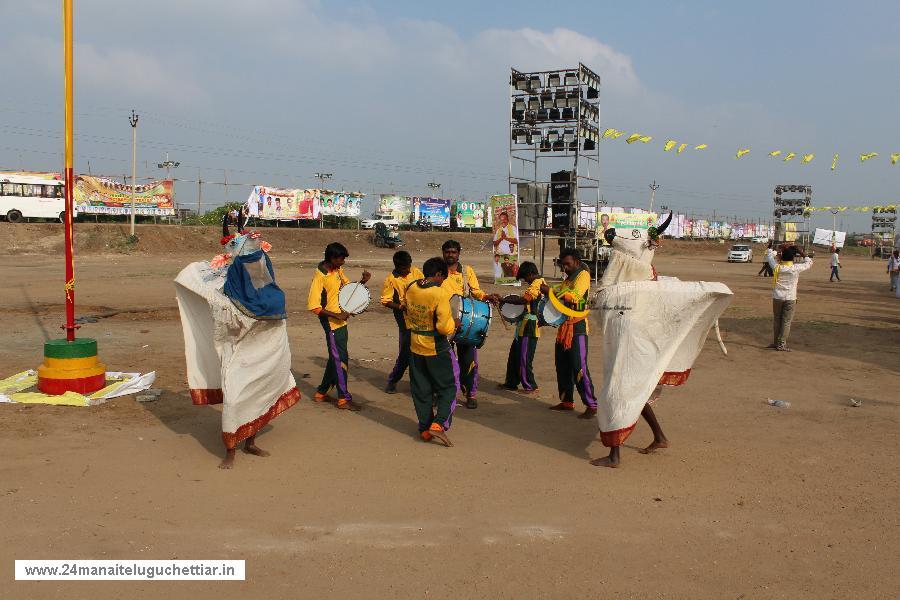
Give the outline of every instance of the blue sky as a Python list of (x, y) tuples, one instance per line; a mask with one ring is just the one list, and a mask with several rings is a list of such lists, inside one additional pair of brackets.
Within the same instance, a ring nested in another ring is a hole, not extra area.
[[(569, 66), (583, 60), (603, 77), (601, 125), (655, 136), (650, 145), (603, 142), (601, 173), (604, 199), (613, 204), (645, 205), (649, 181), (659, 182), (658, 202), (688, 211), (763, 217), (770, 213), (772, 188), (779, 183), (810, 183), (816, 204), (860, 204), (896, 200), (900, 164), (891, 167), (888, 154), (899, 151), (900, 44), (894, 30), (900, 18), (900, 2), (685, 2), (312, 2), (296, 0), (161, 0), (151, 3), (76, 0), (76, 56), (77, 170), (119, 175), (130, 171), (130, 109), (139, 112), (139, 176), (155, 176), (165, 153), (182, 162), (179, 178), (229, 181), (227, 199), (243, 200), (252, 184), (313, 186), (313, 171), (332, 171), (341, 187), (368, 192), (425, 193), (425, 182), (436, 180), (454, 197), (478, 198), (507, 189), (507, 78), (510, 65), (523, 70)], [(0, 42), (0, 168), (58, 169), (60, 163), (62, 118), (59, 1), (0, 2), (5, 33)], [(768, 159), (764, 154), (773, 149), (817, 154), (809, 166)], [(665, 154), (661, 145), (667, 139), (710, 145), (704, 153)], [(178, 183), (179, 200), (196, 202), (196, 184)], [(224, 186), (205, 186), (204, 197), (212, 203), (226, 199)], [(860, 165), (859, 153), (880, 151), (879, 158)], [(866, 218), (848, 219), (848, 228), (865, 229)], [(751, 147), (751, 153), (738, 161), (732, 158), (738, 147)], [(837, 172), (828, 170), (834, 151), (841, 155)]]

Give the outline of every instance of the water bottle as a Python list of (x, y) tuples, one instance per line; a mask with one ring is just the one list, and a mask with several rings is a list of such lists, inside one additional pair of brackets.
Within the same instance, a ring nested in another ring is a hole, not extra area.
[(766, 401), (769, 405), (780, 408), (788, 408), (792, 405), (789, 401), (779, 400), (774, 400), (770, 398)]

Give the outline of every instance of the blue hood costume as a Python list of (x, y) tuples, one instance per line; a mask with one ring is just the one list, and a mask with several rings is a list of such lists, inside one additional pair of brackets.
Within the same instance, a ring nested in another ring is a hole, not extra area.
[(268, 255), (261, 249), (247, 254), (235, 256), (227, 272), (223, 292), (243, 314), (258, 320), (281, 320), (286, 319), (285, 293), (275, 283), (274, 272)]

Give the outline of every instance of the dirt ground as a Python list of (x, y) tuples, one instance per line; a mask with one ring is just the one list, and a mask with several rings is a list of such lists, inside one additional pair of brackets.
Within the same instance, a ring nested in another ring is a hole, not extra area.
[[(535, 362), (540, 398), (498, 391), (512, 334), (496, 321), (480, 357), (480, 408), (457, 410), (450, 449), (418, 442), (407, 381), (393, 397), (381, 392), (397, 346), (394, 320), (386, 310), (374, 307), (350, 323), (350, 385), (364, 410), (352, 414), (310, 401), (324, 364), (321, 328), (304, 309), (308, 282), (325, 242), (337, 239), (349, 245), (351, 278), (364, 266), (373, 272), (373, 292), (388, 273), (391, 251), (372, 247), (364, 231), (267, 230), (278, 282), (287, 292), (293, 367), (303, 399), (263, 431), (258, 442), (273, 455), (265, 459), (239, 454), (234, 471), (216, 469), (222, 452), (218, 409), (192, 406), (187, 392), (182, 337), (172, 280), (187, 263), (210, 258), (218, 250), (216, 228), (140, 227), (137, 247), (124, 246), (121, 227), (79, 225), (77, 280), (78, 315), (100, 317), (79, 332), (99, 341), (101, 357), (112, 370), (157, 371), (160, 399), (142, 404), (127, 396), (93, 408), (0, 405), (0, 598), (322, 598), (896, 598), (900, 531), (900, 303), (889, 294), (884, 262), (846, 256), (842, 283), (829, 283), (825, 256), (802, 278), (790, 354), (765, 349), (771, 334), (770, 281), (756, 276), (759, 264), (726, 264), (724, 246), (667, 242), (655, 261), (660, 274), (726, 283), (736, 294), (721, 323), (729, 355), (709, 340), (687, 385), (665, 392), (656, 409), (672, 447), (649, 457), (635, 451), (651, 439), (642, 421), (622, 451), (623, 469), (599, 469), (587, 461), (606, 452), (595, 439), (597, 423), (546, 410), (555, 400), (552, 332), (542, 337)], [(64, 263), (58, 225), (0, 225), (3, 322), (0, 377), (39, 365), (43, 339), (61, 335)], [(246, 559), (246, 582), (13, 582), (13, 560), (40, 559)], [(491, 277), (485, 236), (461, 235), (464, 261), (475, 266), (483, 283)], [(404, 234), (417, 263), (437, 253), (446, 234)], [(595, 336), (591, 356), (593, 376), (600, 381), (602, 359)], [(790, 399), (790, 409), (772, 408), (766, 398)]]

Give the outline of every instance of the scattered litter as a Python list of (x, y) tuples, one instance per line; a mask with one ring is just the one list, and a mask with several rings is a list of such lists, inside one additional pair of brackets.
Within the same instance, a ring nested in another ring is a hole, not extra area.
[(654, 497), (653, 500), (657, 502), (661, 502), (663, 499), (660, 497)]
[(87, 396), (73, 392), (69, 392), (59, 395), (48, 395), (34, 390), (37, 383), (37, 373), (33, 370), (29, 370), (0, 381), (0, 403), (42, 404), (74, 406), (94, 406), (102, 404), (112, 398), (142, 392), (151, 387), (155, 380), (155, 372), (144, 374), (106, 371), (106, 386), (100, 390)]
[(850, 397), (849, 402), (850, 406), (855, 407), (859, 407), (862, 405), (862, 401), (851, 398)]
[(144, 345), (143, 344), (142, 349), (144, 348), (148, 348), (150, 346), (148, 345)]
[(770, 398), (767, 399), (767, 403), (772, 406), (780, 408), (790, 408), (791, 404), (789, 401), (779, 400), (774, 400)]
[(139, 333), (144, 334), (148, 333), (151, 331), (149, 330), (143, 329), (145, 330), (140, 330)]
[(139, 394), (135, 396), (136, 401), (141, 402), (148, 402), (155, 401), (162, 394), (162, 390), (154, 389), (148, 389)]

